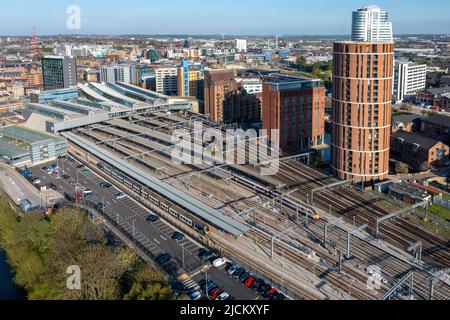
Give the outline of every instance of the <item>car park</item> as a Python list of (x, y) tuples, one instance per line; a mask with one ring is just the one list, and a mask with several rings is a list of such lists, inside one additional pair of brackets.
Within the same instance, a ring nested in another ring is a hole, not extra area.
[(171, 238), (172, 240), (177, 241), (182, 241), (180, 240), (184, 239), (185, 235), (179, 232), (174, 232)]
[(151, 216), (147, 217), (146, 221), (150, 223), (152, 223), (157, 222), (160, 218), (158, 216), (154, 215), (149, 215)]
[(226, 259), (222, 258), (218, 258), (214, 260), (212, 264), (213, 264), (214, 267), (219, 268), (220, 268), (226, 265), (227, 261)]

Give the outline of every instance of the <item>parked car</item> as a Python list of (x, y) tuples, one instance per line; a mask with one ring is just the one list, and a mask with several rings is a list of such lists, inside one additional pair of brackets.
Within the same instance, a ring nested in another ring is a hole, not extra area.
[(83, 173), (81, 174), (88, 175), (92, 174), (92, 171), (88, 169), (85, 169), (81, 171)]
[(111, 183), (107, 182), (104, 182), (100, 183), (100, 186), (101, 188), (106, 190), (107, 189), (111, 188), (113, 185)]
[(64, 180), (66, 180), (70, 179), (70, 176), (66, 174), (64, 174), (60, 177)]
[(241, 267), (238, 265), (234, 265), (230, 267), (227, 272), (230, 276), (231, 276)]
[(245, 284), (246, 287), (251, 288), (253, 284), (255, 281), (254, 277), (252, 276), (250, 276), (250, 277), (246, 279)]
[(173, 259), (171, 255), (166, 253), (165, 254), (161, 254), (157, 256), (156, 261), (158, 264), (162, 265), (168, 262), (172, 259)]
[(286, 300), (286, 298), (282, 293), (278, 293), (274, 295), (271, 300), (277, 301)]
[(193, 291), (195, 292), (191, 292), (189, 295), (190, 300), (200, 300), (202, 298), (202, 294), (198, 291)]
[(245, 282), (248, 278), (252, 276), (252, 274), (248, 272), (246, 272), (242, 274), (239, 278), (239, 279), (242, 283), (246, 283)]
[(253, 289), (253, 290), (258, 292), (261, 287), (267, 284), (265, 282), (263, 279), (259, 278), (257, 280), (256, 278), (252, 285), (251, 289)]
[(149, 215), (151, 216), (147, 217), (146, 221), (150, 223), (153, 223), (159, 220), (160, 218), (158, 216), (154, 215)]
[(88, 197), (93, 195), (93, 191), (91, 189), (87, 189), (83, 191), (83, 193), (84, 197)]
[(232, 274), (233, 278), (238, 279), (247, 271), (245, 269), (241, 267), (242, 268), (237, 269), (233, 274), (233, 276)]
[(58, 188), (55, 184), (51, 183), (49, 186), (50, 188), (56, 191), (58, 190)]
[(268, 300), (273, 298), (278, 292), (277, 289), (273, 288), (270, 289), (266, 292), (263, 294), (263, 298), (268, 299)]
[(211, 300), (216, 300), (217, 296), (218, 297), (223, 293), (225, 293), (223, 292), (225, 291), (220, 288), (216, 288), (212, 290), (209, 294)]
[(120, 200), (126, 198), (126, 194), (124, 192), (120, 192), (116, 194), (115, 197), (116, 200)]
[(227, 299), (227, 298), (231, 296), (228, 293), (224, 292), (215, 299), (217, 301), (223, 301)]
[(98, 203), (93, 207), (98, 211), (101, 212), (103, 212), (106, 207), (106, 205), (104, 203), (100, 202)]
[(265, 284), (259, 287), (261, 288), (258, 289), (258, 293), (262, 295), (263, 295), (272, 288), (272, 286), (268, 284)]
[(199, 255), (198, 253), (199, 258), (203, 261), (206, 261), (214, 257), (214, 252), (210, 250), (204, 249), (203, 248), (199, 250)]
[(42, 167), (42, 169), (41, 167), (42, 171), (46, 172), (47, 174), (48, 170), (48, 167)]
[(172, 240), (177, 241), (182, 241), (180, 240), (184, 239), (185, 235), (179, 232), (174, 232), (174, 233), (171, 238)]
[(32, 181), (33, 184), (40, 184), (41, 182), (42, 181), (38, 178), (33, 178)]
[(209, 282), (205, 284), (202, 288), (203, 293), (209, 295), (210, 292), (215, 289), (219, 287), (214, 283), (213, 282)]
[(221, 268), (221, 267), (225, 266), (228, 260), (227, 260), (223, 258), (218, 258), (214, 260), (212, 264), (213, 264), (213, 266), (217, 268)]

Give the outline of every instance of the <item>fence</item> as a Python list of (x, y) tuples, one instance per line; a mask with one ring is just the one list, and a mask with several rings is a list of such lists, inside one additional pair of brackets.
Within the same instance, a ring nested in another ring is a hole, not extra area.
[(441, 197), (434, 197), (433, 202), (435, 204), (445, 208), (450, 209), (450, 200), (446, 200)]

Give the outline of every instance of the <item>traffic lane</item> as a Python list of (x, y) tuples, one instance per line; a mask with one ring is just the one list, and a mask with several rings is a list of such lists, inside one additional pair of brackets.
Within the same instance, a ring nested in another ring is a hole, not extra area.
[(235, 279), (228, 275), (224, 269), (218, 269), (213, 267), (205, 273), (200, 274), (195, 277), (195, 281), (199, 282), (206, 279), (206, 276), (208, 276), (208, 280), (210, 279), (221, 288), (227, 292), (237, 300), (256, 300), (257, 296), (255, 292), (248, 288), (242, 283), (239, 280)]
[[(145, 220), (149, 215), (154, 213), (142, 206), (134, 200), (128, 197), (118, 201), (113, 196), (121, 191), (114, 187), (104, 190), (99, 184), (107, 181), (93, 173), (89, 174), (82, 173), (77, 167), (77, 162), (72, 162), (65, 160), (61, 161), (65, 161), (64, 172), (72, 177), (78, 176), (78, 183), (85, 188), (92, 190), (94, 195), (87, 198), (94, 203), (101, 202), (107, 205), (105, 209), (106, 214), (110, 210), (132, 226), (134, 220), (134, 228), (130, 230), (135, 233), (137, 238), (142, 238), (143, 245), (148, 248), (154, 255), (164, 252), (171, 254), (175, 257), (182, 263), (183, 259), (183, 246), (184, 248), (184, 258), (186, 266), (198, 264), (200, 260), (197, 255), (198, 252), (201, 247), (189, 239), (186, 238), (179, 242), (170, 239), (176, 229), (164, 222), (160, 221), (151, 225)], [(63, 188), (66, 187), (72, 188), (69, 183), (61, 183), (64, 179), (57, 179), (44, 171), (34, 168), (33, 173), (45, 177), (57, 186), (63, 184)], [(61, 162), (58, 166), (62, 169)], [(160, 248), (155, 250), (156, 245)]]

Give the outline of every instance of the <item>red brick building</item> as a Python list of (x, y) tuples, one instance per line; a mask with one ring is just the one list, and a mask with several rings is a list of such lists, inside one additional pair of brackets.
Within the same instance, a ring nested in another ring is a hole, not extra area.
[(428, 138), (418, 134), (408, 133), (409, 132), (400, 131), (393, 134), (391, 138), (391, 154), (394, 158), (407, 164), (416, 171), (421, 171), (423, 164), (425, 163), (429, 166), (437, 167), (444, 166), (449, 160), (450, 148), (442, 142)]
[(325, 131), (324, 127), (325, 105), (325, 88), (323, 84), (320, 80), (316, 80), (279, 74), (272, 74), (264, 78), (263, 89), (262, 115), (263, 129), (268, 130), (269, 138), (272, 139), (270, 130), (276, 129), (279, 130), (280, 147), (284, 153), (296, 153), (302, 151), (309, 151), (315, 147), (323, 145)]
[(336, 176), (343, 180), (352, 179), (356, 182), (375, 182), (384, 180), (389, 175), (389, 151), (391, 128), (393, 78), (394, 72), (394, 43), (346, 42), (336, 42), (333, 47), (333, 90), (332, 113), (332, 168)]

